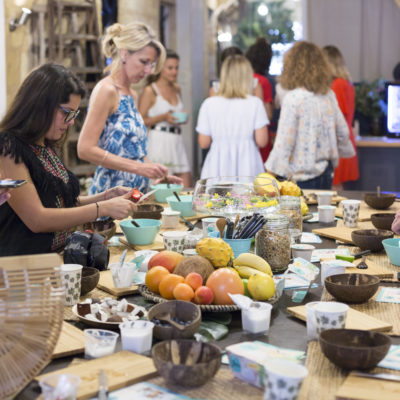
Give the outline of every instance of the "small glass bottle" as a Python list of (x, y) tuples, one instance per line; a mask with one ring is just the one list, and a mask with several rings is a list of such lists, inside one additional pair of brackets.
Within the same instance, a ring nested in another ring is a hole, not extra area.
[(291, 237), (293, 243), (295, 243), (300, 239), (303, 228), (301, 208), (301, 201), (300, 197), (294, 196), (281, 196), (280, 207), (280, 213), (289, 216), (289, 230)]
[(256, 254), (266, 260), (269, 264), (273, 273), (282, 273), (287, 269), (290, 259), (290, 246), (291, 240), (289, 230), (289, 217), (281, 214), (272, 214), (265, 217), (266, 221), (265, 225), (257, 232), (255, 239)]

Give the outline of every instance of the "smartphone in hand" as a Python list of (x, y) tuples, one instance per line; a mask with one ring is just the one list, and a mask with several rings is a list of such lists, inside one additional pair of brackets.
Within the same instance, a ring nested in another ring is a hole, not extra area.
[(27, 181), (25, 180), (0, 180), (0, 188), (17, 188), (27, 183)]

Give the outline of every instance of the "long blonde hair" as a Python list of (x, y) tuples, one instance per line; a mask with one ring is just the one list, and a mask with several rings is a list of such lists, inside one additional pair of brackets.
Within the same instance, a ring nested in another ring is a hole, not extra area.
[(123, 25), (116, 23), (107, 28), (106, 33), (103, 39), (102, 46), (103, 52), (105, 56), (112, 59), (112, 63), (105, 68), (104, 72), (110, 71), (113, 75), (121, 66), (120, 50), (125, 49), (131, 52), (139, 51), (140, 50), (147, 46), (153, 47), (157, 53), (157, 58), (155, 67), (153, 73), (157, 73), (161, 70), (165, 60), (165, 50), (163, 45), (157, 40), (156, 40), (154, 32), (145, 24), (138, 22), (133, 22)]
[(252, 93), (253, 87), (253, 70), (249, 61), (242, 55), (234, 55), (226, 58), (222, 65), (220, 80), (220, 86), (218, 92), (215, 94), (228, 98), (246, 98), (246, 96)]
[(327, 59), (331, 69), (334, 78), (342, 78), (350, 81), (351, 77), (349, 72), (346, 66), (344, 58), (342, 54), (338, 48), (332, 45), (327, 45), (322, 50)]
[(331, 70), (327, 61), (320, 48), (314, 43), (303, 41), (299, 41), (292, 46), (284, 56), (283, 71), (281, 77), (281, 85), (283, 89), (291, 90), (302, 87), (317, 94), (325, 94), (329, 91), (332, 78)]

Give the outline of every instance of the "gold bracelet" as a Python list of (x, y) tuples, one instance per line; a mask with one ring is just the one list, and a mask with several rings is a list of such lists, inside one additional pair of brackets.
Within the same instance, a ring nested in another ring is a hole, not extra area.
[(99, 206), (98, 202), (95, 203), (96, 207), (96, 221), (99, 217)]

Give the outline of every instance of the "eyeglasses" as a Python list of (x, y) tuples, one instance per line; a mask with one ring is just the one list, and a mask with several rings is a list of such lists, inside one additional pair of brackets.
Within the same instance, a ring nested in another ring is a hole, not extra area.
[(80, 111), (81, 110), (68, 110), (63, 107), (60, 104), (59, 107), (65, 114), (65, 117), (64, 122), (67, 123), (73, 120), (79, 115)]

